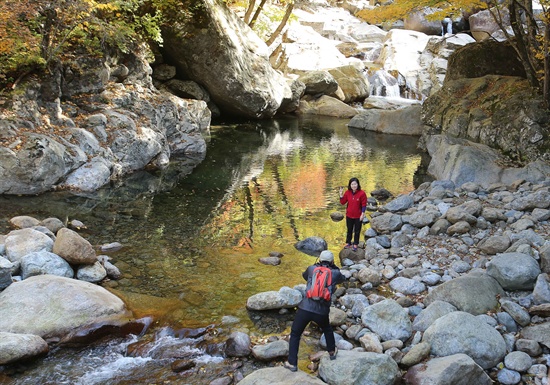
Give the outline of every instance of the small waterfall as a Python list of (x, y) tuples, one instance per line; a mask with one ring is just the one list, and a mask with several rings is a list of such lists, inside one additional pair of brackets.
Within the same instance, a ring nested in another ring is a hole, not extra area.
[(398, 80), (386, 71), (381, 69), (374, 72), (368, 79), (371, 86), (371, 95), (375, 96), (379, 96), (395, 98), (400, 98), (400, 89), (399, 85)]

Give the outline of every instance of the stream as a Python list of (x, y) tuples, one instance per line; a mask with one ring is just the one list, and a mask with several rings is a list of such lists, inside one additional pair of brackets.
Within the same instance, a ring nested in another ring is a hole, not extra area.
[[(396, 196), (413, 190), (421, 181), (417, 175), (422, 161), (415, 137), (386, 135), (350, 129), (346, 126), (347, 120), (317, 117), (306, 119), (289, 118), (267, 121), (212, 124), (205, 157), (173, 159), (169, 168), (160, 172), (138, 172), (93, 194), (53, 192), (34, 197), (0, 196), (0, 229), (4, 235), (10, 231), (8, 219), (17, 215), (29, 215), (41, 220), (53, 216), (67, 222), (76, 219), (87, 225), (79, 233), (95, 246), (118, 242), (124, 246), (116, 252), (106, 253), (123, 274), (121, 280), (104, 282), (104, 286), (124, 300), (137, 318), (153, 316), (154, 322), (145, 335), (106, 338), (86, 347), (54, 347), (46, 357), (0, 372), (0, 384), (205, 384), (230, 372), (231, 364), (213, 347), (234, 330), (245, 331), (258, 341), (274, 333), (288, 333), (291, 314), (265, 318), (248, 312), (245, 305), (250, 295), (302, 283), (301, 273), (315, 259), (294, 249), (295, 242), (311, 236), (323, 237), (336, 256), (345, 240), (345, 221), (333, 222), (329, 213), (344, 210), (338, 199), (338, 187), (347, 185), (349, 178), (358, 177), (365, 192), (384, 187)], [(184, 328), (202, 328), (214, 326), (198, 338), (183, 338), (172, 332)], [(193, 360), (193, 368), (178, 373), (171, 369), (174, 356)], [(257, 261), (273, 251), (283, 254), (280, 266), (266, 266)]]

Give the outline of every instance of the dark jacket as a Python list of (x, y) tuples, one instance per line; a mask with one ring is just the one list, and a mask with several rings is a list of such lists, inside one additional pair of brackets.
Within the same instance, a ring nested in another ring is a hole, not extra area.
[[(340, 270), (336, 265), (327, 263), (328, 262), (323, 262), (316, 264), (312, 265), (307, 268), (302, 275), (306, 281), (310, 282), (313, 274), (313, 270), (318, 266), (323, 265), (331, 268), (332, 276), (332, 283), (330, 288), (331, 296), (335, 291), (336, 285), (344, 281), (345, 279)], [(308, 298), (304, 296), (304, 297), (297, 307), (300, 309), (318, 314), (325, 315), (329, 315), (330, 309), (331, 301), (315, 300)], [(308, 286), (309, 289), (309, 283)]]

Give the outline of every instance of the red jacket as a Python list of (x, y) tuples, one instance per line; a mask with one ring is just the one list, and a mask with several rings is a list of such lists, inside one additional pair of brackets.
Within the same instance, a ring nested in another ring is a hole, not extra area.
[(344, 193), (343, 197), (340, 199), (340, 203), (343, 205), (347, 203), (346, 216), (350, 218), (360, 218), (361, 214), (365, 211), (367, 203), (367, 198), (366, 193), (362, 190), (357, 191), (353, 194), (352, 190), (347, 189)]

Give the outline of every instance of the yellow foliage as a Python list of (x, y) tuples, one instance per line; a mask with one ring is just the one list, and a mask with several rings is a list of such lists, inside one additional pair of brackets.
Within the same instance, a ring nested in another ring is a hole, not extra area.
[(358, 12), (356, 16), (371, 24), (377, 24), (385, 22), (390, 22), (406, 18), (406, 16), (412, 13), (421, 11), (427, 7), (435, 11), (427, 16), (428, 19), (436, 20), (443, 19), (446, 15), (455, 16), (460, 16), (464, 11), (468, 11), (476, 9), (487, 9), (487, 2), (476, 0), (440, 1), (435, 0), (396, 0), (388, 5), (378, 7), (371, 9), (365, 9)]

